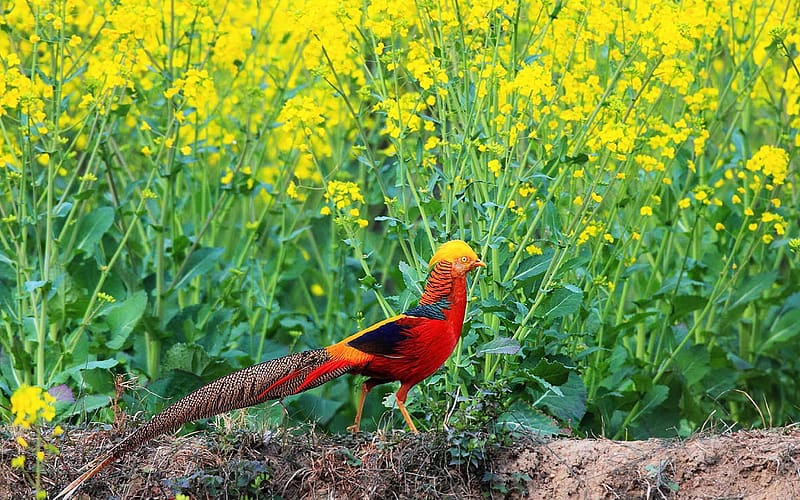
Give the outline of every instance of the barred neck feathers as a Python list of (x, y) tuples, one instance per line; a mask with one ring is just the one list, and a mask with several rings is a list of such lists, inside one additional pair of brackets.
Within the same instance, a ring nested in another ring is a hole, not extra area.
[(452, 262), (442, 260), (436, 263), (430, 273), (423, 293), (418, 303), (421, 306), (434, 304), (448, 297), (452, 289), (453, 284), (452, 269)]

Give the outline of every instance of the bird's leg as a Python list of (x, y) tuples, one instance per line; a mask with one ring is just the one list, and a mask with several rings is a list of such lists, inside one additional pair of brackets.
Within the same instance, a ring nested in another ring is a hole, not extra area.
[(363, 409), (367, 395), (375, 386), (386, 382), (384, 380), (374, 379), (368, 379), (362, 384), (360, 397), (353, 426), (348, 427), (349, 430), (355, 433), (359, 432)]
[(359, 432), (360, 423), (363, 409), (366, 397), (371, 388), (368, 386), (367, 382), (364, 382), (361, 387), (361, 392), (356, 414), (354, 424), (347, 429), (355, 433)]
[(395, 397), (399, 409), (412, 433), (417, 434), (419, 433), (408, 412), (405, 407), (405, 403), (408, 391), (411, 387), (400, 384), (401, 386), (397, 393)]

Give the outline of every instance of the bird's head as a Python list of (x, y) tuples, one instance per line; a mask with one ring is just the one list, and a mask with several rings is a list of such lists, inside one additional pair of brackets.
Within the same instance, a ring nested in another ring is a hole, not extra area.
[(468, 244), (461, 240), (452, 240), (441, 245), (429, 262), (429, 266), (433, 266), (439, 262), (446, 261), (450, 263), (452, 267), (451, 274), (464, 276), (470, 271), (478, 267), (486, 267), (486, 265), (471, 248)]

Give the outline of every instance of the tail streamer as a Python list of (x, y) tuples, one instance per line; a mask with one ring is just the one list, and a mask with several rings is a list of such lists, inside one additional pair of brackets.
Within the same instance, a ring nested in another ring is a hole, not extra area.
[(69, 499), (83, 483), (114, 461), (149, 440), (176, 429), (188, 422), (255, 405), (267, 400), (282, 398), (317, 386), (349, 371), (347, 366), (338, 360), (334, 362), (325, 348), (297, 353), (254, 365), (229, 374), (201, 387), (172, 404), (140, 427), (110, 450), (108, 454), (95, 459), (86, 466), (87, 470), (60, 492), (55, 499)]

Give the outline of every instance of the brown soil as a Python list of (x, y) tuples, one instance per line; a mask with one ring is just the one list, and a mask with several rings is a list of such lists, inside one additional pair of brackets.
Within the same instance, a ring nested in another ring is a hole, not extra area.
[[(82, 498), (171, 498), (180, 492), (193, 498), (482, 498), (753, 498), (776, 499), (800, 498), (800, 428), (794, 426), (766, 431), (747, 431), (698, 436), (683, 441), (655, 439), (627, 442), (598, 439), (517, 440), (503, 446), (484, 446), (488, 436), (429, 433), (416, 436), (404, 433), (331, 436), (308, 429), (258, 432), (235, 430), (202, 432), (187, 436), (163, 438), (130, 455), (90, 480), (81, 490)], [(81, 466), (119, 438), (118, 433), (100, 429), (72, 430), (60, 438), (44, 437), (60, 448), (58, 456), (50, 456), (43, 462), (41, 484), (51, 497), (77, 475)], [(29, 433), (26, 467), (23, 471), (9, 467), (10, 459), (21, 451), (10, 429), (0, 429), (0, 498), (31, 498), (35, 472), (32, 451), (36, 438)], [(467, 464), (453, 465), (453, 456), (461, 456)]]

